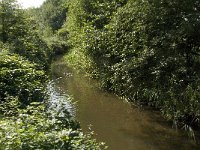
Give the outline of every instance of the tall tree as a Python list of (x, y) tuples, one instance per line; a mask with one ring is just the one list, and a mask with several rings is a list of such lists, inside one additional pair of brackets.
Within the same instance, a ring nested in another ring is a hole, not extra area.
[(67, 6), (68, 2), (64, 0), (46, 0), (42, 5), (41, 7), (34, 9), (29, 10), (31, 16), (32, 15), (35, 19), (39, 27), (39, 32), (44, 35), (47, 36), (54, 33), (61, 28), (64, 23), (66, 19), (67, 9), (68, 11)]
[(23, 16), (23, 12), (20, 8), (16, 1), (17, 0), (4, 0), (0, 1), (0, 21), (0, 33), (1, 41), (5, 42), (10, 41), (16, 39), (16, 36), (22, 36), (24, 33), (24, 26), (25, 24)]
[(17, 0), (4, 0), (2, 1), (1, 2), (1, 9), (0, 13), (1, 23), (0, 34), (1, 38), (0, 41), (4, 43), (10, 45), (9, 51), (13, 53), (16, 53), (27, 58), (29, 60), (38, 64), (38, 66), (43, 67), (43, 68), (47, 66), (47, 55), (48, 49), (45, 43), (40, 37), (36, 31), (34, 22), (33, 22), (29, 16), (27, 16), (23, 9), (20, 8), (16, 1)]

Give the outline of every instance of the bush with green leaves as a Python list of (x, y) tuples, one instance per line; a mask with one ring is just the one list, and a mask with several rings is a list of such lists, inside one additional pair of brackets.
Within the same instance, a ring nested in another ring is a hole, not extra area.
[(0, 41), (4, 44), (10, 45), (10, 49), (9, 50), (10, 52), (18, 54), (25, 57), (30, 61), (38, 64), (38, 67), (47, 69), (48, 57), (48, 52), (49, 50), (46, 44), (38, 34), (36, 28), (36, 24), (31, 17), (26, 14), (24, 10), (20, 8), (21, 7), (17, 4), (16, 0), (3, 0), (5, 1), (0, 1), (1, 6), (0, 9), (0, 18), (2, 18), (0, 21)]
[(2, 103), (8, 95), (9, 96), (18, 97), (20, 102), (23, 104), (21, 105), (26, 105), (34, 101), (41, 101), (44, 99), (45, 93), (45, 85), (44, 85), (47, 80), (47, 76), (46, 76), (44, 71), (36, 69), (38, 65), (31, 63), (19, 55), (6, 53), (0, 53), (0, 99)]
[[(65, 24), (62, 28), (61, 30), (66, 30), (68, 34), (68, 44), (71, 49), (69, 51), (68, 55), (65, 57), (68, 64), (78, 69), (85, 69), (91, 72), (94, 68), (95, 67), (92, 62), (90, 58), (86, 53), (87, 46), (91, 46), (91, 42), (97, 38), (94, 36), (96, 32), (103, 29), (110, 21), (112, 16), (117, 10), (119, 8), (123, 6), (127, 3), (127, 0), (100, 0), (102, 1), (96, 0), (92, 1), (82, 0), (71, 0), (68, 4), (68, 10), (67, 19)], [(91, 37), (90, 33), (93, 33)]]
[[(100, 2), (92, 2), (85, 5), (85, 1), (77, 2), (77, 6), (69, 9), (69, 22), (68, 28), (73, 50), (70, 54), (79, 54), (75, 51), (81, 52), (81, 55), (89, 59), (95, 69), (95, 73), (102, 83), (102, 87), (139, 104), (146, 104), (158, 108), (169, 119), (187, 126), (199, 126), (200, 112), (200, 96), (199, 92), (200, 86), (200, 37), (200, 20), (199, 16), (200, 4), (199, 0), (185, 1), (178, 0), (176, 1), (170, 0), (128, 0), (128, 3), (124, 1), (123, 5), (110, 14), (106, 21), (100, 20), (105, 18), (107, 13), (101, 13), (105, 5)], [(74, 10), (76, 10), (77, 14), (71, 14)], [(93, 7), (82, 7), (88, 5)], [(99, 19), (101, 24), (97, 24)], [(88, 9), (90, 13), (87, 13)]]
[[(26, 12), (31, 19), (33, 19), (37, 32), (44, 40), (48, 47), (48, 58), (51, 60), (54, 56), (63, 54), (67, 51), (68, 47), (67, 38), (68, 40), (68, 32), (63, 28), (61, 29), (62, 25), (63, 27), (66, 20), (66, 16), (68, 8), (67, 4), (69, 3), (64, 0), (56, 0), (58, 1), (51, 0), (47, 0), (38, 8), (31, 8), (26, 10)], [(45, 52), (45, 48), (40, 46), (40, 49), (44, 50)]]
[(199, 125), (200, 113), (200, 96), (199, 92), (200, 86), (200, 74), (199, 70), (200, 62), (200, 32), (199, 28), (200, 24), (199, 15), (200, 4), (198, 0), (188, 1), (159, 1), (155, 0), (151, 1), (133, 0), (129, 0), (129, 3), (118, 11), (113, 17), (111, 23), (102, 30), (90, 35), (93, 39), (88, 40), (88, 45), (87, 54), (91, 57), (98, 69), (98, 75), (102, 82), (102, 86), (122, 96), (124, 96), (130, 100), (154, 106), (160, 109), (165, 116), (169, 119), (180, 122), (187, 125)]
[(50, 149), (55, 150), (75, 150), (73, 149), (80, 150), (98, 150), (106, 148), (102, 143), (98, 143), (93, 139), (91, 138), (91, 134), (84, 134), (80, 131), (78, 123), (71, 117), (67, 111), (62, 112), (62, 110), (59, 111), (63, 113), (55, 113), (53, 110), (47, 113), (45, 109), (44, 104), (40, 103), (33, 103), (25, 109), (19, 111), (17, 117), (5, 118), (0, 121), (0, 150), (28, 150), (26, 149), (33, 150), (37, 149), (44, 150)]
[[(45, 84), (48, 80), (45, 71), (48, 66), (49, 58), (52, 53), (48, 48), (46, 43), (40, 37), (37, 32), (35, 21), (28, 16), (26, 16), (23, 10), (18, 5), (15, 0), (0, 1), (1, 6), (0, 7), (0, 60), (0, 150), (26, 150), (28, 149), (33, 150), (37, 149), (44, 150), (52, 149), (61, 150), (72, 150), (77, 149), (84, 150), (99, 150), (105, 148), (102, 143), (97, 143), (96, 140), (92, 139), (92, 133), (84, 134), (80, 129), (79, 123), (73, 118), (65, 107), (59, 107), (59, 109), (50, 106), (50, 102), (46, 101), (47, 97), (46, 88)], [(66, 44), (58, 41), (52, 41), (50, 47), (55, 52), (61, 50)], [(65, 15), (62, 10), (61, 16)], [(57, 24), (53, 24), (57, 29)], [(58, 104), (55, 106), (59, 106), (62, 104)], [(61, 36), (64, 36), (63, 31)], [(59, 16), (59, 10), (57, 10), (58, 14)]]
[(46, 39), (46, 41), (48, 44), (49, 50), (50, 48), (50, 57), (55, 57), (53, 56), (61, 55), (67, 52), (68, 48), (68, 43), (57, 35), (52, 36), (54, 37), (50, 37)]
[(20, 55), (24, 57), (30, 61), (39, 65), (36, 66), (40, 69), (48, 70), (48, 66), (51, 61), (49, 58), (50, 52), (50, 51), (47, 45), (43, 39), (39, 36), (38, 35), (37, 33), (33, 32), (28, 32), (26, 36), (27, 37), (18, 37), (16, 41), (15, 39), (15, 42), (11, 42), (10, 45), (12, 45), (13, 48), (11, 49), (10, 50), (11, 53), (15, 53)]

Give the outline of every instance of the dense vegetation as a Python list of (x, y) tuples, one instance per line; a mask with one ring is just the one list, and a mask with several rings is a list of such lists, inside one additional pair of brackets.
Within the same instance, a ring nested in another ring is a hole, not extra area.
[(51, 55), (60, 54), (61, 54), (65, 53), (68, 48), (67, 39), (67, 37), (68, 33), (64, 30), (60, 28), (65, 24), (67, 12), (68, 8), (67, 3), (65, 0), (46, 0), (41, 7), (27, 10), (28, 14), (35, 20), (37, 27), (38, 33), (39, 31), (40, 36), (42, 36), (44, 40), (47, 44), (51, 51)]
[(95, 0), (91, 1), (85, 0), (46, 0), (44, 4), (39, 8), (24, 10), (19, 7), (15, 0), (2, 0), (0, 8), (0, 115), (0, 149), (48, 149), (53, 147), (53, 149), (100, 149), (102, 145), (93, 140), (90, 134), (84, 135), (80, 130), (79, 125), (65, 109), (61, 109), (58, 114), (54, 108), (49, 109), (48, 98), (46, 91), (46, 84), (48, 81), (48, 77), (47, 73), (52, 59), (55, 55), (64, 53), (68, 51), (65, 59), (67, 63), (80, 70), (86, 71), (93, 77), (98, 78), (103, 88), (139, 105), (148, 105), (157, 108), (168, 120), (172, 120), (176, 126), (180, 125), (191, 131), (200, 127), (200, 30), (200, 4), (199, 0), (175, 0)]
[[(22, 10), (18, 5), (15, 0), (4, 0), (0, 2), (0, 48), (0, 150), (16, 150), (39, 149), (43, 150), (50, 149), (64, 149), (68, 150), (75, 149), (101, 149), (102, 144), (97, 143), (96, 140), (92, 139), (91, 134), (83, 134), (80, 129), (79, 123), (75, 121), (68, 111), (63, 107), (59, 108), (59, 110), (48, 102), (49, 97), (46, 90), (46, 84), (48, 81), (48, 77), (47, 73), (49, 69), (50, 64), (53, 53), (52, 47), (48, 45), (41, 35), (37, 22), (31, 14), (34, 10)], [(56, 26), (54, 30), (58, 29)]]
[(29, 103), (37, 100), (41, 102), (43, 98), (44, 100), (45, 91), (43, 83), (45, 83), (47, 79), (43, 70), (40, 70), (36, 69), (36, 65), (26, 60), (22, 57), (21, 56), (7, 53), (2, 53), (4, 54), (0, 54), (0, 90), (0, 96), (2, 100), (6, 98), (8, 95), (14, 97), (18, 97), (20, 101), (21, 104), (24, 105), (31, 104)]
[(68, 18), (64, 27), (68, 33), (69, 43), (71, 47), (70, 53), (66, 57), (67, 62), (80, 69), (85, 69), (95, 76), (101, 81), (102, 87), (115, 93), (135, 103), (149, 105), (158, 108), (166, 118), (173, 121), (175, 125), (181, 125), (190, 130), (194, 127), (200, 127), (200, 71), (200, 17), (199, 19), (200, 4), (199, 0), (185, 1), (177, 0), (178, 1), (169, 0), (111, 0), (95, 0), (91, 1), (81, 0), (71, 0), (69, 3)]

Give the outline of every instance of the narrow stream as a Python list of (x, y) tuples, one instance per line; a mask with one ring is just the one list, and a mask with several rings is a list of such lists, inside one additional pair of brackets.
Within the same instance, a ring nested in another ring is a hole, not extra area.
[(104, 141), (109, 146), (109, 150), (200, 150), (200, 145), (195, 144), (193, 140), (188, 138), (186, 134), (179, 130), (173, 129), (171, 123), (166, 122), (160, 115), (159, 112), (139, 108), (131, 106), (129, 103), (125, 102), (114, 95), (106, 92), (99, 89), (96, 81), (87, 78), (79, 74), (72, 74), (72, 70), (71, 70), (61, 62), (63, 61), (59, 59), (52, 64), (52, 77), (57, 89), (72, 96), (74, 105), (75, 115), (76, 119), (79, 121), (84, 132), (88, 132), (90, 127), (95, 133), (95, 138), (99, 141)]

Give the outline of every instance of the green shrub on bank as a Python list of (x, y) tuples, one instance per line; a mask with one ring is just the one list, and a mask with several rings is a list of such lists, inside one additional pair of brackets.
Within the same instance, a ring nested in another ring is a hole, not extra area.
[[(47, 96), (45, 92), (45, 86), (44, 84), (47, 80), (46, 76), (42, 70), (36, 70), (36, 64), (31, 63), (20, 56), (15, 54), (1, 53), (0, 56), (0, 117), (1, 115), (0, 124), (0, 150), (11, 149), (22, 150), (33, 149), (31, 150), (38, 149), (45, 150), (50, 149), (71, 150), (75, 149), (96, 150), (105, 149), (104, 144), (95, 142), (97, 141), (92, 138), (92, 133), (84, 134), (81, 132), (79, 123), (75, 121), (68, 111), (66, 107), (60, 105), (63, 104), (58, 104), (54, 106), (51, 102), (44, 102), (44, 96)], [(58, 108), (57, 109), (57, 105), (62, 106)], [(36, 102), (41, 101), (43, 102)]]
[(62, 113), (56, 113), (52, 111), (47, 113), (45, 109), (44, 104), (38, 103), (33, 103), (24, 110), (20, 110), (17, 117), (7, 119), (7, 118), (0, 120), (0, 150), (10, 149), (23, 150), (28, 150), (26, 149), (33, 150), (37, 149), (44, 150), (50, 149), (63, 150), (84, 150), (82, 149), (89, 150), (99, 150), (104, 147), (103, 144), (98, 144), (95, 140), (91, 139), (91, 134), (84, 134), (79, 130), (78, 125), (71, 117), (68, 112), (63, 113), (62, 110), (60, 110)]
[(78, 71), (79, 71), (83, 70), (88, 72), (92, 72), (92, 68), (93, 68), (91, 60), (89, 59), (81, 49), (71, 49), (64, 58), (64, 61), (70, 66), (74, 68)]
[(47, 79), (47, 77), (44, 72), (45, 71), (39, 70), (37, 70), (36, 64), (31, 63), (20, 56), (15, 54), (3, 53), (1, 53), (0, 56), (0, 96), (1, 104), (4, 100), (8, 96), (18, 97), (22, 105), (26, 105), (34, 101), (41, 101), (44, 99), (45, 93), (45, 87), (44, 85)]
[[(103, 9), (105, 2), (99, 3), (95, 2), (87, 4), (92, 7), (85, 8), (86, 2), (84, 1), (75, 7), (69, 9), (69, 23), (68, 27), (70, 37), (73, 44), (72, 46), (81, 49), (81, 55), (90, 60), (92, 66), (94, 66), (96, 75), (100, 80), (104, 88), (137, 103), (150, 105), (160, 109), (167, 119), (174, 120), (174, 124), (178, 122), (186, 126), (199, 126), (200, 112), (200, 96), (199, 92), (200, 86), (200, 67), (200, 29), (199, 31), (200, 21), (199, 16), (200, 4), (198, 0), (187, 1), (187, 0), (170, 1), (160, 0), (147, 1), (139, 0), (129, 0), (127, 4), (120, 7), (114, 11), (109, 11), (110, 15), (105, 24), (101, 19), (106, 18), (106, 13), (108, 9)], [(71, 14), (74, 10), (78, 10), (76, 14)], [(94, 6), (103, 6), (101, 7), (94, 7), (98, 9), (93, 10)], [(101, 20), (99, 25), (98, 17)], [(100, 11), (104, 12), (99, 14)]]
[(49, 57), (53, 57), (52, 58), (58, 55), (61, 55), (67, 52), (68, 48), (68, 46), (67, 42), (62, 39), (57, 35), (51, 35), (54, 37), (50, 37), (46, 39), (46, 41), (50, 50)]
[[(59, 150), (72, 150), (77, 149), (84, 150), (97, 150), (104, 149), (103, 143), (97, 143), (96, 140), (92, 139), (92, 134), (83, 134), (80, 129), (80, 125), (73, 118), (68, 111), (66, 107), (62, 107), (58, 111), (57, 106), (61, 106), (57, 103), (56, 108), (50, 107), (50, 101), (45, 104), (47, 97), (45, 83), (48, 81), (45, 72), (48, 68), (49, 58), (52, 53), (47, 47), (47, 45), (41, 38), (37, 32), (35, 22), (25, 15), (23, 10), (18, 6), (16, 0), (0, 1), (1, 6), (0, 9), (0, 77), (0, 150), (33, 150), (37, 149), (44, 150), (54, 149)], [(53, 41), (50, 47), (53, 51), (57, 51), (58, 47), (61, 50), (65, 44), (58, 41)], [(63, 32), (60, 33), (64, 36)]]
[(17, 54), (24, 57), (30, 61), (30, 62), (38, 64), (37, 66), (40, 70), (41, 69), (47, 70), (49, 66), (47, 64), (51, 62), (48, 55), (50, 54), (50, 51), (46, 43), (42, 40), (40, 36), (37, 35), (37, 33), (32, 32), (28, 32), (30, 33), (27, 33), (26, 37), (18, 37), (16, 41), (15, 39), (15, 42), (10, 42), (10, 45), (12, 45), (12, 49), (10, 49), (10, 52), (13, 53)]
[(127, 3), (127, 0), (104, 0), (100, 1), (96, 0), (92, 1), (80, 0), (71, 0), (68, 4), (68, 9), (67, 18), (66, 22), (60, 31), (64, 31), (67, 32), (68, 42), (69, 47), (70, 49), (68, 54), (65, 58), (66, 62), (70, 65), (80, 70), (86, 70), (90, 72), (93, 72), (95, 67), (94, 64), (91, 59), (86, 53), (86, 51), (87, 47), (92, 45), (93, 44), (89, 42), (93, 42), (96, 38), (96, 34), (97, 30), (102, 30), (110, 21), (112, 16), (117, 10), (119, 8), (123, 6)]
[(199, 70), (200, 62), (200, 32), (199, 28), (200, 24), (198, 11), (200, 8), (200, 4), (198, 0), (188, 1), (155, 1), (130, 0), (128, 4), (117, 12), (110, 24), (103, 30), (93, 36), (95, 40), (91, 40), (90, 43), (87, 54), (90, 56), (97, 66), (98, 70), (98, 75), (102, 81), (102, 85), (106, 88), (130, 99), (140, 103), (144, 103), (159, 108), (167, 118), (187, 125), (199, 125), (200, 113), (200, 96), (199, 92), (200, 86), (200, 74)]

